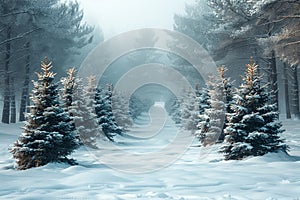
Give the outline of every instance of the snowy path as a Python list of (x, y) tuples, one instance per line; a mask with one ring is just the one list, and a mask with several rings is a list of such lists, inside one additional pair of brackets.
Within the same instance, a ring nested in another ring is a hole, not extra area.
[[(0, 124), (0, 199), (100, 199), (108, 200), (113, 199), (119, 200), (126, 199), (198, 199), (300, 199), (300, 162), (297, 158), (300, 154), (300, 148), (299, 121), (289, 121), (285, 123), (287, 141), (291, 147), (291, 157), (281, 154), (269, 154), (263, 157), (252, 158), (242, 161), (221, 161), (221, 155), (216, 153), (217, 146), (210, 149), (204, 149), (191, 146), (180, 159), (170, 166), (154, 172), (137, 174), (121, 172), (120, 170), (132, 166), (126, 157), (120, 158), (121, 154), (118, 150), (108, 148), (104, 146), (101, 153), (112, 160), (123, 161), (117, 170), (109, 167), (101, 162), (102, 158), (100, 154), (95, 158), (94, 154), (83, 147), (72, 155), (81, 164), (77, 166), (70, 166), (63, 164), (50, 164), (43, 167), (21, 171), (11, 169), (13, 161), (7, 149), (17, 138), (21, 131), (18, 127)], [(130, 133), (131, 137), (119, 138), (116, 146), (123, 151), (140, 154), (157, 152), (173, 140), (179, 128), (168, 118), (161, 133), (149, 139), (140, 139), (144, 132), (138, 132), (136, 128)], [(140, 163), (151, 162), (146, 156), (137, 163), (132, 163), (136, 168), (143, 165)], [(144, 115), (139, 121), (140, 127), (147, 122), (147, 115)]]

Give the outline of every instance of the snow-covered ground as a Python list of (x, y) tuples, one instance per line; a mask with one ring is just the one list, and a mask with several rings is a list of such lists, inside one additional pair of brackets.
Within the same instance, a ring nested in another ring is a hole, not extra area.
[[(141, 169), (146, 162), (153, 166), (159, 166), (159, 160), (150, 160), (148, 155), (161, 149), (171, 143), (179, 129), (168, 117), (165, 122), (165, 128), (158, 134), (151, 137), (143, 138), (139, 128), (152, 120), (146, 114), (137, 121), (138, 123), (129, 135), (117, 138), (117, 143), (114, 148), (102, 146), (102, 155), (82, 147), (71, 156), (78, 161), (79, 165), (75, 166), (53, 163), (42, 167), (21, 171), (13, 169), (13, 161), (7, 149), (17, 138), (21, 131), (19, 127), (23, 124), (11, 125), (0, 124), (0, 199), (28, 199), (32, 200), (49, 199), (99, 199), (107, 200), (114, 199), (118, 200), (127, 199), (178, 199), (182, 200), (191, 199), (264, 199), (300, 199), (300, 128), (299, 121), (284, 121), (285, 130), (284, 137), (291, 148), (289, 157), (282, 153), (266, 155), (262, 157), (251, 158), (241, 161), (223, 161), (222, 156), (216, 153), (218, 146), (207, 148), (200, 148), (193, 144), (185, 151), (183, 156), (169, 166), (152, 172), (142, 173), (144, 170), (138, 170), (139, 173), (132, 173), (131, 169)], [(139, 162), (134, 163), (120, 152), (140, 155)], [(120, 162), (120, 166), (114, 166), (101, 162), (107, 158)]]

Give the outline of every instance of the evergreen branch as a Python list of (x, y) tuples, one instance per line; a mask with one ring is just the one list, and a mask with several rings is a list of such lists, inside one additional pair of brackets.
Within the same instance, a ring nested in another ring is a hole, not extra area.
[(25, 36), (29, 35), (34, 32), (39, 30), (40, 29), (42, 28), (37, 28), (32, 30), (31, 30), (27, 32), (20, 34), (15, 37), (7, 39), (1, 42), (0, 41), (0, 46), (6, 43), (16, 40), (24, 38)]
[(8, 16), (22, 14), (29, 13), (28, 9), (27, 11), (23, 11), (13, 12), (1, 15), (0, 16), (1, 17), (7, 17)]

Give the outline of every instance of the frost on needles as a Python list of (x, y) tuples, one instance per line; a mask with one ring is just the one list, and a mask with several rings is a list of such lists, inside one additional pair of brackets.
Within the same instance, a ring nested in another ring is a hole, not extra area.
[(225, 141), (220, 152), (225, 154), (225, 160), (242, 159), (249, 156), (261, 156), (267, 153), (279, 151), (279, 150), (286, 151), (287, 147), (280, 138), (279, 134), (283, 132), (281, 123), (279, 121), (279, 116), (277, 110), (276, 104), (272, 102), (272, 92), (267, 91), (268, 85), (262, 85), (261, 78), (258, 74), (257, 70), (258, 66), (251, 60), (250, 64), (245, 65), (247, 66), (245, 77), (243, 77), (243, 82), (238, 89), (237, 89), (233, 98), (231, 108), (233, 112), (227, 114), (228, 123), (225, 129)]
[(60, 162), (65, 161), (72, 163), (67, 157), (70, 154), (78, 147), (78, 140), (76, 136), (76, 132), (72, 125), (70, 116), (63, 107), (60, 106), (58, 94), (58, 84), (54, 83), (54, 79), (56, 74), (51, 71), (52, 63), (46, 58), (41, 64), (42, 73), (36, 73), (38, 79), (37, 81), (33, 81), (34, 87), (32, 91), (31, 100), (33, 104), (29, 107), (30, 112), (26, 114), (27, 120), (23, 128), (23, 133), (21, 134), (11, 150), (12, 155), (17, 161), (18, 169), (24, 170), (33, 167), (43, 166), (51, 162)]

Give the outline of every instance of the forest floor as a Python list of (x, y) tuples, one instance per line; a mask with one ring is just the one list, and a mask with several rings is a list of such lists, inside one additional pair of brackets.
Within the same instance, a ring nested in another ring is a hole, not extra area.
[[(163, 157), (169, 157), (159, 151), (171, 144), (176, 148), (172, 141), (180, 129), (168, 117), (163, 128), (158, 135), (142, 140), (139, 126), (143, 126), (150, 121), (146, 113), (137, 120), (137, 126), (125, 137), (117, 137), (115, 145), (101, 146), (100, 151), (96, 151), (82, 147), (71, 155), (80, 164), (75, 166), (59, 163), (52, 163), (45, 166), (22, 171), (14, 170), (14, 162), (8, 149), (19, 136), (22, 124), (12, 125), (0, 124), (0, 199), (26, 199), (30, 200), (51, 199), (103, 199), (107, 200), (140, 199), (176, 199), (181, 200), (196, 199), (222, 199), (226, 200), (241, 199), (266, 199), (270, 200), (281, 199), (300, 199), (300, 128), (299, 121), (283, 121), (285, 131), (283, 136), (290, 147), (289, 155), (282, 153), (274, 153), (259, 157), (254, 157), (239, 161), (223, 161), (221, 155), (217, 153), (218, 145), (208, 148), (198, 147), (196, 141), (185, 150), (182, 150), (183, 155), (171, 163)], [(130, 159), (130, 155), (138, 155), (138, 160)], [(156, 161), (151, 155), (159, 152)], [(149, 163), (149, 168), (145, 167), (145, 163)], [(182, 148), (180, 141), (178, 149)]]

